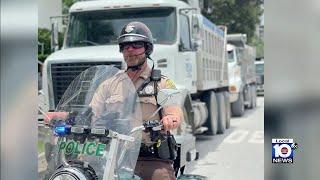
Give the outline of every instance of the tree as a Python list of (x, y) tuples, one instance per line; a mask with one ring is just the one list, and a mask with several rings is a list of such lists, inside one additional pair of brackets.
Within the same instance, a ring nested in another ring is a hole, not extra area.
[(228, 33), (243, 33), (247, 34), (248, 42), (252, 43), (254, 36), (256, 27), (260, 22), (259, 18), (262, 13), (261, 4), (264, 2), (260, 0), (206, 0), (205, 4), (206, 8), (202, 12), (205, 16), (213, 22), (218, 25), (226, 25), (228, 28)]
[(256, 47), (256, 56), (257, 58), (261, 58), (264, 57), (264, 43), (262, 39), (256, 36), (254, 36), (252, 41), (251, 44), (252, 45), (255, 47)]
[[(38, 43), (43, 44), (43, 50), (44, 48), (43, 55), (41, 51), (41, 46), (38, 45), (38, 60), (39, 60), (43, 62), (51, 53), (51, 31), (49, 29), (43, 28), (38, 28)], [(61, 48), (63, 43), (63, 34), (59, 32), (58, 35), (58, 40), (59, 48)]]
[(63, 8), (63, 14), (68, 14), (69, 8), (78, 0), (62, 0)]

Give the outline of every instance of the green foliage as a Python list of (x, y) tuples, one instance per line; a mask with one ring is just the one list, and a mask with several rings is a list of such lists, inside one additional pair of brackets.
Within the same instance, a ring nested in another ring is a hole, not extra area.
[(76, 1), (77, 0), (63, 0), (63, 5), (66, 5), (67, 7), (71, 7)]
[[(41, 45), (38, 45), (38, 60), (42, 61), (43, 62), (51, 53), (51, 31), (49, 29), (43, 28), (38, 28), (38, 43), (43, 44), (44, 50), (42, 55), (41, 49)], [(61, 48), (63, 44), (63, 34), (59, 32), (58, 37), (59, 48)]]
[(260, 19), (259, 18), (262, 13), (261, 4), (261, 0), (207, 0), (208, 5), (208, 9), (202, 11), (202, 13), (209, 19), (218, 25), (227, 25), (229, 34), (234, 33), (243, 33), (247, 34), (248, 42), (252, 42), (255, 33), (256, 25), (260, 23)]
[[(38, 28), (38, 41), (39, 43), (43, 43), (44, 47), (44, 54), (50, 54), (51, 52), (50, 47), (50, 43), (51, 33), (49, 29), (43, 28)], [(38, 54), (41, 54), (41, 46), (38, 45)]]
[(251, 43), (249, 44), (256, 47), (256, 57), (259, 58), (264, 57), (264, 41), (258, 37), (256, 36), (254, 36)]
[(68, 14), (68, 12), (69, 8), (78, 0), (64, 0), (62, 1), (63, 5), (63, 14)]
[(49, 55), (50, 54), (38, 54), (38, 60), (42, 62), (46, 61), (45, 60)]

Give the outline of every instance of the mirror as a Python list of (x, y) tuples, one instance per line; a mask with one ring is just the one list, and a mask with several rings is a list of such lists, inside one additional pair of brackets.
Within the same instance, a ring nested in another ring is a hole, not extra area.
[(59, 50), (58, 37), (58, 22), (56, 20), (52, 19), (51, 20), (51, 51), (54, 52), (58, 50)]
[(181, 91), (176, 89), (161, 89), (158, 93), (157, 99), (158, 103), (160, 106), (151, 116), (146, 119), (148, 119), (154, 117), (163, 107), (170, 106), (180, 106), (182, 105), (183, 95)]
[(194, 51), (198, 51), (199, 47), (200, 49), (201, 43), (200, 41), (193, 41), (192, 46), (192, 47)]
[(180, 52), (185, 51), (185, 49), (182, 41), (181, 40), (178, 46), (179, 53)]
[(182, 96), (181, 98), (182, 95), (180, 90), (172, 89), (162, 89), (158, 92), (158, 96), (157, 97), (159, 105), (163, 107), (168, 106), (176, 105), (180, 105), (180, 100), (181, 102)]

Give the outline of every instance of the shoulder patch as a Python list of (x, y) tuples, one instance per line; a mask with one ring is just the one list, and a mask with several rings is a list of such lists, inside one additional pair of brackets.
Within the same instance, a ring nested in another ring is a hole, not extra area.
[(171, 89), (176, 89), (176, 87), (174, 83), (171, 79), (166, 79), (166, 83), (165, 81), (166, 88)]

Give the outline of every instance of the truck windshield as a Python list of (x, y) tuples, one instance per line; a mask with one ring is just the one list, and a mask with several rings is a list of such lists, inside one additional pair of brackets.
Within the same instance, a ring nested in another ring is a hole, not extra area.
[(264, 73), (264, 64), (256, 64), (256, 74), (261, 75), (265, 74)]
[(123, 26), (128, 23), (134, 21), (139, 21), (145, 23), (150, 29), (153, 35), (154, 43), (161, 44), (174, 44), (176, 37), (176, 17), (174, 8), (150, 8), (146, 9), (131, 9), (109, 10), (90, 11), (82, 12), (71, 13), (70, 18), (70, 22), (68, 31), (66, 39), (66, 47), (77, 47), (98, 45), (117, 44), (117, 38), (119, 35)]

